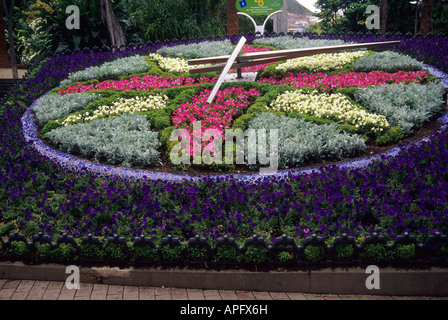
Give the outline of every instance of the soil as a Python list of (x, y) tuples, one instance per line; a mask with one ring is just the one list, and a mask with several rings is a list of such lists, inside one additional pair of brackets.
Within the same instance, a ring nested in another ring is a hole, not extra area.
[[(302, 169), (317, 168), (326, 165), (332, 165), (347, 161), (351, 159), (362, 158), (368, 158), (373, 157), (399, 146), (422, 140), (423, 139), (431, 136), (434, 132), (440, 128), (443, 124), (434, 119), (406, 138), (396, 143), (385, 146), (381, 146), (375, 145), (374, 141), (368, 141), (366, 151), (362, 154), (353, 158), (348, 158), (337, 161), (332, 161), (317, 163), (312, 165), (295, 168), (281, 169), (277, 170), (280, 172), (295, 169)], [(157, 167), (135, 168), (133, 169), (141, 169), (156, 172), (182, 175), (197, 176), (219, 175), (228, 174), (254, 174), (259, 172), (257, 171), (251, 171), (244, 165), (235, 165), (235, 170), (219, 171), (211, 171), (205, 167), (191, 168), (187, 171), (183, 171), (179, 170), (169, 163), (167, 156), (163, 156)], [(43, 140), (41, 133), (39, 131), (39, 138), (45, 143), (51, 147), (57, 149), (52, 143), (47, 140)], [(85, 160), (90, 160), (80, 155), (75, 155), (78, 157)], [(103, 162), (99, 162), (100, 164), (111, 165)]]

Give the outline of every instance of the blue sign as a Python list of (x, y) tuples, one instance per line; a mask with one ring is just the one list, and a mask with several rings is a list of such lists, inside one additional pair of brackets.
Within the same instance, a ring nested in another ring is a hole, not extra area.
[(241, 8), (243, 8), (247, 6), (246, 0), (243, 0), (239, 2)]

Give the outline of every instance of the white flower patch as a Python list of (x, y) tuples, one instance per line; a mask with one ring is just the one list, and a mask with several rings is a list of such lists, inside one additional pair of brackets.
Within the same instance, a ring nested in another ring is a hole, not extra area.
[(341, 123), (348, 123), (358, 128), (371, 127), (373, 132), (382, 131), (384, 127), (388, 127), (389, 124), (384, 116), (370, 113), (356, 106), (345, 96), (339, 93), (333, 94), (317, 94), (319, 93), (304, 94), (297, 91), (288, 91), (278, 96), (269, 106), (275, 111), (290, 112), (296, 112), (333, 120), (336, 119)]
[[(191, 66), (188, 65), (188, 61), (184, 59), (178, 58), (176, 58), (164, 57), (158, 54), (152, 53), (150, 54), (149, 55), (149, 59), (157, 63), (161, 69), (168, 72), (177, 73), (182, 73), (189, 72)], [(193, 67), (195, 68), (200, 67), (206, 65), (197, 65)]]
[(125, 114), (130, 114), (140, 112), (145, 112), (151, 110), (156, 110), (165, 108), (167, 106), (168, 98), (167, 96), (155, 95), (156, 96), (142, 97), (137, 97), (128, 99), (120, 98), (111, 105), (100, 106), (97, 110), (95, 110), (91, 116), (89, 112), (82, 114), (76, 114), (68, 117), (61, 123), (65, 126), (82, 122), (89, 122), (99, 118), (103, 118)]
[(341, 69), (345, 65), (352, 62), (357, 59), (361, 58), (369, 54), (369, 51), (364, 51), (341, 52), (336, 53), (320, 54), (288, 60), (284, 63), (277, 66), (276, 69), (284, 72), (305, 69), (309, 70), (313, 72), (335, 70)]

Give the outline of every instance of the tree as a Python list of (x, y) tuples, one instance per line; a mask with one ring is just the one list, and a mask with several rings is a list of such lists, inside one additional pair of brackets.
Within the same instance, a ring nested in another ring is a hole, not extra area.
[(3, 8), (8, 21), (8, 36), (9, 46), (12, 74), (14, 79), (18, 79), (18, 74), (15, 48), (13, 38), (13, 26), (12, 17), (15, 0), (10, 0), (9, 4), (9, 6), (5, 0), (1, 0), (1, 4)]
[(0, 7), (0, 67), (3, 68), (9, 68), (10, 66), (8, 52), (5, 29), (2, 11)]
[(423, 0), (422, 12), (421, 23), (420, 32), (424, 35), (428, 34), (431, 30), (431, 20), (434, 3), (434, 0)]
[(236, 2), (235, 0), (227, 0), (227, 33), (230, 37), (233, 33), (234, 34), (238, 35), (239, 31), (238, 17), (237, 13)]
[(118, 49), (121, 46), (125, 45), (126, 39), (123, 32), (122, 28), (112, 8), (109, 0), (99, 0), (100, 12), (100, 17), (102, 22), (106, 24), (110, 40), (112, 45), (116, 46)]
[(384, 36), (387, 30), (387, 26), (388, 8), (388, 0), (381, 0), (380, 5), (380, 31), (383, 36)]

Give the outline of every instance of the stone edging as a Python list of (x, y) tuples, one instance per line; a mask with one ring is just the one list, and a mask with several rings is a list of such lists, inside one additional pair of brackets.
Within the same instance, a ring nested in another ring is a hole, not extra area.
[[(276, 292), (321, 293), (330, 294), (349, 294), (427, 296), (448, 296), (448, 268), (432, 267), (424, 270), (412, 269), (397, 269), (389, 267), (379, 269), (379, 289), (366, 289), (366, 280), (371, 274), (361, 267), (347, 268), (329, 268), (305, 271), (260, 271), (226, 270), (222, 271), (196, 270), (177, 268), (168, 269), (164, 268), (151, 268), (147, 269), (133, 268), (126, 269), (112, 268), (80, 267), (80, 282), (116, 285), (186, 288), (195, 289), (238, 290)], [(71, 272), (66, 273), (67, 266), (58, 264), (28, 265), (18, 262), (0, 262), (0, 278), (14, 280), (66, 281)]]
[[(35, 120), (33, 109), (42, 96), (34, 102), (25, 112), (21, 120), (25, 139), (33, 144), (38, 153), (48, 158), (51, 162), (55, 163), (64, 170), (79, 172), (87, 171), (98, 177), (107, 179), (116, 178), (123, 180), (161, 180), (175, 182), (180, 182), (184, 180), (199, 180), (205, 178), (211, 178), (222, 179), (230, 177), (236, 180), (252, 183), (256, 183), (269, 178), (281, 179), (285, 179), (290, 175), (305, 174), (320, 171), (317, 169), (294, 169), (281, 171), (271, 175), (251, 174), (228, 174), (205, 176), (191, 176), (187, 174), (176, 174), (156, 172), (148, 170), (132, 169), (100, 164), (92, 161), (81, 159), (69, 154), (54, 149), (45, 144), (38, 136), (38, 127)], [(368, 158), (359, 158), (336, 164), (337, 167), (353, 169), (358, 168), (364, 168), (374, 161), (384, 156), (395, 156), (401, 151), (400, 147), (396, 147), (386, 152), (376, 156)], [(428, 65), (423, 66), (434, 76), (440, 78), (445, 87), (448, 89), (448, 75), (437, 69)], [(444, 123), (444, 128), (448, 123), (448, 113), (445, 113), (438, 121)], [(428, 138), (421, 140), (423, 141), (428, 140)]]

